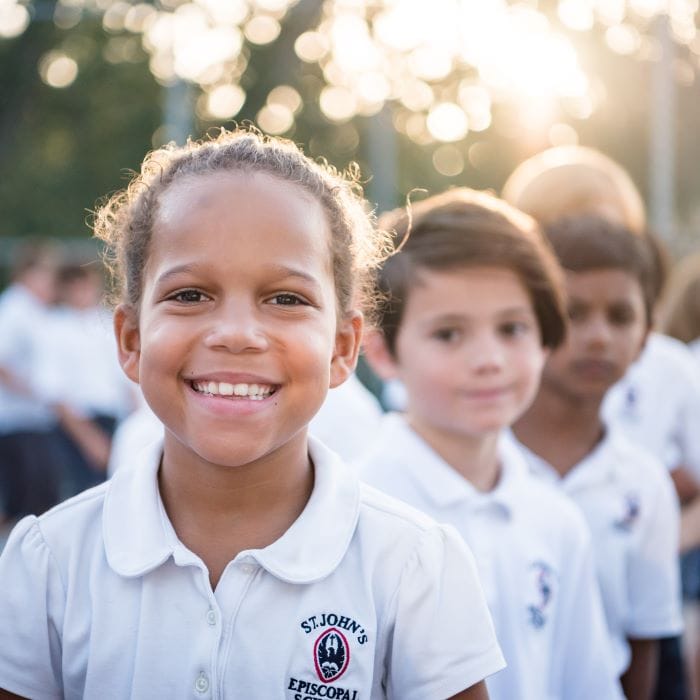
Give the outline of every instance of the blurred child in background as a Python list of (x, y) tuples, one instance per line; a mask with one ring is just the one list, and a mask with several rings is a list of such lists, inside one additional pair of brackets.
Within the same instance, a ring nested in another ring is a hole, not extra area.
[(620, 687), (610, 664), (610, 650), (595, 576), (589, 535), (580, 513), (560, 493), (529, 475), (521, 455), (503, 440), (503, 431), (520, 416), (534, 397), (546, 354), (562, 342), (565, 331), (559, 271), (533, 220), (486, 193), (457, 189), (416, 203), (408, 213), (400, 209), (381, 218), (380, 225), (394, 230), (403, 247), (383, 264), (379, 286), (386, 300), (379, 331), (367, 337), (366, 356), (382, 379), (400, 378), (407, 395), (406, 414), (389, 414), (382, 423), (377, 441), (359, 463), (363, 480), (456, 527), (473, 550), (508, 667), (487, 680), (490, 697), (499, 700), (620, 698)]
[(607, 620), (614, 645), (614, 664), (629, 700), (646, 700), (654, 696), (657, 680), (658, 640), (679, 634), (682, 628), (678, 560), (678, 502), (666, 467), (627, 439), (616, 424), (606, 424), (600, 414), (605, 393), (622, 377), (641, 351), (650, 328), (653, 303), (653, 260), (643, 237), (599, 217), (580, 216), (556, 220), (546, 227), (549, 240), (566, 273), (569, 331), (566, 342), (552, 353), (544, 367), (541, 387), (530, 409), (514, 425), (514, 434), (527, 448), (531, 469), (545, 480), (558, 485), (581, 507), (591, 529)]
[(54, 430), (58, 420), (41, 393), (41, 384), (36, 382), (47, 343), (45, 330), (50, 308), (56, 297), (56, 272), (59, 261), (58, 249), (46, 241), (31, 241), (15, 250), (11, 284), (0, 296), (0, 520), (12, 521), (29, 513), (42, 513), (59, 501), (60, 466), (56, 457)]
[[(687, 504), (700, 496), (700, 432), (696, 429), (700, 420), (700, 373), (695, 366), (688, 350), (679, 342), (661, 333), (651, 332), (638, 359), (606, 395), (602, 409), (606, 423), (617, 426), (636, 444), (648, 450), (670, 470), (681, 503)], [(631, 178), (621, 166), (604, 154), (586, 147), (572, 146), (548, 149), (520, 164), (504, 184), (503, 197), (545, 224), (566, 216), (581, 214), (599, 215), (644, 237), (649, 243), (652, 259), (652, 295), (655, 308), (664, 285), (667, 268), (667, 256), (659, 238), (647, 230), (644, 203)], [(662, 640), (658, 699), (684, 698), (685, 673), (682, 667), (679, 639)], [(689, 599), (693, 601), (700, 595), (699, 575), (685, 576), (685, 572), (700, 568), (697, 560), (684, 562), (684, 588)]]
[(61, 267), (58, 272), (57, 305), (50, 313), (46, 322), (44, 352), (37, 380), (46, 401), (50, 403), (59, 420), (57, 445), (64, 468), (63, 496), (68, 497), (104, 480), (111, 446), (111, 436), (118, 422), (135, 408), (135, 391), (119, 366), (111, 313), (103, 306), (103, 282), (102, 273), (96, 262), (81, 263), (76, 261)]

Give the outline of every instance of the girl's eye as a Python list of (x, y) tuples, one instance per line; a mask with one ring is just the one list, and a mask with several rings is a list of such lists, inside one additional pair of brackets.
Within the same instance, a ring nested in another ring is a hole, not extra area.
[(281, 293), (277, 294), (270, 299), (270, 303), (278, 305), (284, 305), (288, 306), (295, 305), (308, 305), (308, 303), (303, 299), (295, 294), (289, 293)]
[(169, 297), (171, 300), (186, 304), (199, 303), (205, 299), (205, 295), (200, 291), (193, 289), (187, 289), (178, 292)]

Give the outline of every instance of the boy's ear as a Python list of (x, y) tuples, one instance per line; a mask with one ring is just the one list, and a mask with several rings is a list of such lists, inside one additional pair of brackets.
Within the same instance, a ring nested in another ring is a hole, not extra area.
[(363, 329), (363, 317), (360, 311), (353, 311), (351, 314), (339, 321), (336, 332), (335, 347), (331, 360), (329, 388), (335, 388), (344, 382), (353, 372), (357, 363), (360, 348)]
[(380, 379), (387, 381), (398, 377), (398, 365), (393, 355), (388, 346), (384, 335), (382, 331), (377, 329), (371, 329), (365, 335), (363, 342), (363, 352), (369, 366)]
[(121, 304), (114, 311), (114, 328), (117, 344), (119, 362), (126, 375), (134, 382), (139, 383), (140, 345), (140, 338), (137, 312), (131, 305)]

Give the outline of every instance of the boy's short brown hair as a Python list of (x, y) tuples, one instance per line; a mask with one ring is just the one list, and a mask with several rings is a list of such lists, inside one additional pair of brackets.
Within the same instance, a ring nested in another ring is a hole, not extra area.
[(379, 323), (389, 349), (393, 354), (407, 299), (416, 283), (416, 274), (420, 269), (441, 270), (481, 267), (497, 267), (512, 270), (520, 279), (530, 296), (539, 326), (543, 345), (552, 348), (558, 346), (565, 337), (565, 320), (561, 270), (534, 220), (491, 194), (459, 187), (416, 203), (408, 210), (401, 208), (383, 215), (379, 222), (380, 227), (394, 232), (399, 250), (386, 261), (379, 271), (378, 285), (385, 298)]
[(563, 269), (574, 272), (585, 272), (598, 269), (612, 269), (621, 270), (630, 274), (638, 280), (642, 290), (647, 318), (647, 323), (651, 325), (654, 302), (656, 297), (656, 286), (657, 268), (654, 253), (646, 236), (641, 236), (630, 229), (615, 223), (604, 217), (589, 215), (581, 215), (561, 218), (545, 227), (545, 233)]

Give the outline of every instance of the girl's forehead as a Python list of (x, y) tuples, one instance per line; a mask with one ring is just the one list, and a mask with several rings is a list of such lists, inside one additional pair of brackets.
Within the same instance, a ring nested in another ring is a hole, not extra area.
[(205, 208), (215, 206), (233, 198), (248, 199), (252, 196), (258, 201), (267, 201), (271, 203), (283, 203), (288, 206), (309, 207), (322, 211), (321, 202), (300, 185), (268, 173), (252, 171), (235, 170), (233, 171), (209, 171), (187, 175), (171, 183), (162, 193), (159, 198), (158, 219), (161, 223), (167, 223), (172, 216), (181, 217), (183, 208)]
[(261, 258), (300, 258), (313, 267), (330, 269), (331, 260), (329, 228), (321, 205), (297, 185), (267, 175), (225, 172), (207, 174), (180, 180), (163, 193), (153, 226), (149, 263), (160, 265), (190, 257), (218, 257), (223, 264), (227, 255), (234, 254), (237, 259), (247, 259), (252, 263)]

